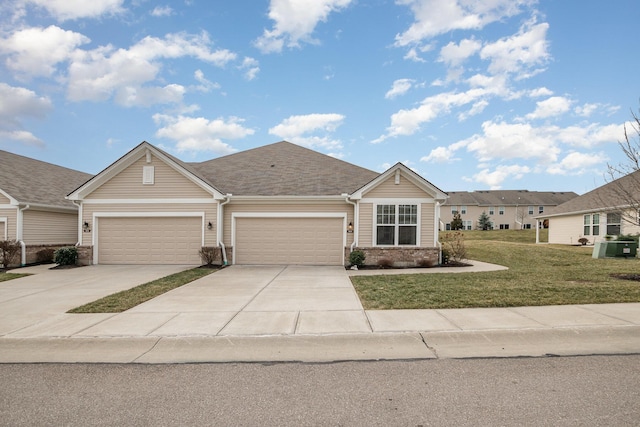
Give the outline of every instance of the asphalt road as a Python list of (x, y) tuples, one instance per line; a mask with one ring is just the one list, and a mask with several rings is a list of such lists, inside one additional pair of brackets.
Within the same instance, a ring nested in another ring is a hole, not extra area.
[(0, 424), (4, 426), (29, 426), (60, 425), (73, 426), (108, 425), (112, 426), (225, 425), (269, 426), (273, 425), (442, 426), (523, 425), (548, 426), (569, 425), (636, 426), (640, 424), (640, 355), (549, 358), (488, 359), (369, 362), (350, 362), (327, 364), (191, 364), (187, 365), (13, 364), (0, 365)]

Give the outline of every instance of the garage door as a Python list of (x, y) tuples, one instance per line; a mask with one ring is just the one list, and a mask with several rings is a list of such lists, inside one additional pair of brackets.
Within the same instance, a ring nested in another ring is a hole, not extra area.
[(235, 251), (235, 264), (293, 264), (316, 265), (343, 265), (343, 218), (236, 218)]
[(98, 264), (201, 264), (199, 253), (202, 241), (202, 219), (198, 217), (147, 217), (119, 218), (100, 218), (98, 230)]

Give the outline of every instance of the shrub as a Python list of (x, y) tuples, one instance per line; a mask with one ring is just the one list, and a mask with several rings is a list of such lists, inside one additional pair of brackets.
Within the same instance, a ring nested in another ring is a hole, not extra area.
[(366, 256), (364, 252), (360, 250), (355, 250), (350, 253), (349, 257), (349, 261), (352, 266), (354, 265), (358, 267), (361, 267), (364, 263)]
[(393, 266), (393, 262), (391, 259), (387, 258), (379, 258), (377, 262), (377, 265), (383, 268), (392, 268)]
[(617, 238), (618, 241), (634, 241), (637, 243), (638, 243), (640, 235), (619, 235)]
[(582, 245), (584, 246), (585, 245), (588, 243), (588, 239), (583, 237), (579, 239), (578, 238), (578, 242)]
[(8, 268), (14, 261), (17, 256), (21, 251), (21, 247), (19, 242), (15, 240), (4, 240), (0, 242), (0, 259), (4, 268)]
[(77, 248), (73, 246), (69, 247), (65, 247), (55, 250), (53, 259), (56, 264), (61, 265), (75, 265), (78, 258)]
[(445, 265), (449, 263), (450, 255), (449, 256), (449, 251), (445, 248), (443, 246), (442, 251), (442, 264)]
[(36, 255), (36, 262), (39, 263), (49, 263), (53, 262), (54, 256), (54, 249), (48, 248), (47, 249), (43, 249), (37, 252)]
[(445, 248), (447, 249), (449, 262), (459, 262), (466, 258), (467, 254), (464, 240), (464, 236), (462, 232), (458, 231), (451, 233), (446, 233), (442, 235), (442, 241)]
[(202, 259), (206, 264), (207, 265), (211, 265), (218, 259), (218, 255), (220, 251), (220, 249), (216, 247), (202, 247), (199, 252), (200, 255)]

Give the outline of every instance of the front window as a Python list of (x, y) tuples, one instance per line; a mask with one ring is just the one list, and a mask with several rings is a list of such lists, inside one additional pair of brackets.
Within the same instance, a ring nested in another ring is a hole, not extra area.
[(489, 207), (489, 215), (494, 215), (495, 211), (494, 207)]
[(500, 206), (502, 207), (499, 207), (499, 215), (504, 215), (505, 211), (505, 207), (504, 206)]
[(616, 212), (612, 213), (607, 213), (607, 235), (619, 235), (621, 232), (621, 221), (622, 217), (620, 212)]
[(529, 206), (528, 209), (528, 213), (529, 215), (533, 215), (534, 213), (534, 208), (533, 206)]
[(593, 214), (592, 219), (593, 217), (592, 224), (592, 232), (593, 236), (599, 236), (600, 232), (599, 231), (600, 225), (600, 221), (599, 214)]
[(504, 230), (505, 230), (509, 229), (509, 224), (500, 224), (499, 229)]
[(544, 213), (544, 206), (539, 206), (538, 209), (538, 213), (540, 214)]
[(591, 232), (591, 215), (587, 214), (588, 215), (584, 215), (583, 224), (583, 235), (585, 236), (589, 236)]
[(377, 205), (376, 226), (376, 245), (380, 246), (417, 245), (418, 205), (404, 204), (397, 205)]
[(457, 212), (458, 214), (458, 207), (456, 206), (451, 206), (451, 213), (455, 215)]
[(463, 222), (463, 230), (472, 230), (473, 225), (473, 221), (471, 220), (466, 220), (464, 221)]
[(461, 206), (460, 209), (460, 213), (462, 214), (466, 214), (467, 212), (467, 207), (465, 206)]

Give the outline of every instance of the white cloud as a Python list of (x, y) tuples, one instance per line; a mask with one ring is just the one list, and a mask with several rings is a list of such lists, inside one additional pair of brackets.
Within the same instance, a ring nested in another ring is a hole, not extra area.
[(620, 124), (601, 125), (596, 123), (592, 123), (579, 126), (568, 126), (563, 128), (555, 126), (544, 128), (549, 135), (559, 141), (575, 147), (590, 148), (605, 143), (613, 143), (622, 140), (624, 136), (624, 125)]
[(60, 63), (68, 60), (79, 45), (89, 43), (90, 39), (81, 34), (52, 25), (46, 28), (36, 27), (16, 31), (0, 43), (0, 53), (7, 55), (5, 62), (8, 69), (12, 70), (18, 77), (25, 76), (52, 76), (56, 71), (56, 66)]
[(464, 39), (458, 44), (450, 42), (445, 46), (441, 48), (440, 55), (438, 59), (439, 62), (443, 62), (449, 66), (459, 66), (468, 58), (476, 53), (481, 49), (482, 45), (479, 41), (471, 39)]
[(478, 30), (490, 23), (501, 19), (519, 14), (526, 5), (533, 4), (536, 0), (502, 0), (480, 1), (456, 0), (396, 0), (397, 4), (408, 6), (414, 14), (415, 21), (404, 33), (396, 35), (395, 46), (406, 46), (419, 43), (426, 39), (455, 30)]
[(25, 145), (38, 146), (45, 146), (44, 142), (38, 138), (30, 132), (22, 130), (17, 130), (9, 131), (0, 129), (0, 140), (4, 139), (11, 140), (18, 142)]
[(565, 113), (570, 110), (572, 101), (565, 97), (555, 96), (536, 103), (536, 108), (534, 112), (526, 115), (526, 118), (531, 119), (538, 119), (552, 117), (556, 117)]
[(173, 10), (170, 6), (156, 6), (150, 13), (152, 16), (157, 17), (162, 17), (169, 16), (173, 15), (174, 11)]
[(589, 117), (590, 116), (601, 107), (601, 105), (596, 103), (588, 103), (581, 106), (577, 106), (574, 111), (577, 115), (585, 117)]
[(254, 42), (255, 46), (264, 53), (280, 52), (285, 46), (289, 48), (299, 47), (300, 42), (314, 42), (311, 36), (318, 22), (326, 22), (329, 14), (340, 10), (348, 6), (353, 0), (271, 0), (269, 18), (275, 22), (272, 30), (265, 29), (263, 34)]
[(491, 190), (496, 190), (501, 189), (502, 184), (507, 178), (520, 179), (527, 173), (531, 172), (530, 168), (526, 166), (515, 165), (505, 166), (497, 166), (492, 172), (490, 169), (484, 169), (473, 176), (473, 181), (489, 186)]
[(146, 107), (157, 104), (161, 104), (178, 103), (182, 100), (186, 90), (183, 86), (175, 84), (171, 84), (163, 87), (126, 87), (121, 89), (116, 93), (115, 98), (116, 103), (126, 107), (138, 106), (142, 106)]
[(480, 58), (491, 61), (488, 67), (489, 72), (493, 74), (514, 74), (521, 78), (530, 77), (539, 71), (530, 71), (532, 67), (538, 67), (544, 65), (550, 58), (546, 36), (549, 25), (546, 23), (535, 24), (529, 23), (522, 26), (518, 33), (512, 36), (503, 38), (493, 43), (486, 44), (480, 51)]
[(580, 174), (586, 170), (596, 165), (601, 164), (607, 161), (607, 157), (601, 153), (591, 153), (593, 154), (576, 152), (570, 152), (558, 163), (550, 165), (546, 170), (547, 173), (555, 175)]
[(529, 91), (528, 94), (529, 97), (534, 98), (553, 95), (553, 91), (552, 91), (545, 87), (540, 87), (542, 88), (537, 88)]
[[(161, 59), (174, 59), (188, 56), (221, 67), (236, 58), (235, 54), (225, 49), (211, 50), (209, 46), (211, 44), (207, 34), (193, 35), (180, 33), (167, 35), (162, 39), (147, 36), (129, 49), (116, 49), (111, 46), (103, 46), (90, 51), (77, 51), (74, 55), (69, 71), (68, 97), (73, 101), (99, 101), (108, 99), (117, 92), (116, 100), (130, 99), (127, 94), (141, 89), (144, 84), (155, 81), (161, 69)], [(173, 86), (166, 86), (160, 91), (165, 94), (157, 99), (166, 100), (172, 98), (165, 95), (178, 93)], [(153, 91), (158, 92), (158, 88), (154, 86)], [(125, 105), (134, 105), (127, 102)]]
[(201, 117), (171, 116), (156, 113), (153, 117), (156, 124), (162, 127), (156, 131), (156, 137), (170, 139), (176, 141), (176, 148), (178, 152), (191, 151), (211, 151), (221, 154), (229, 154), (237, 151), (222, 140), (240, 139), (253, 134), (255, 130), (242, 126), (244, 120), (238, 117), (220, 118), (212, 120)]
[(205, 78), (204, 73), (199, 69), (194, 72), (194, 78), (201, 84), (196, 87), (197, 90), (205, 93), (209, 92), (213, 89), (219, 89), (220, 87), (219, 83), (212, 82)]
[(385, 95), (385, 99), (392, 99), (398, 96), (403, 95), (408, 92), (411, 88), (413, 84), (414, 80), (404, 78), (406, 79), (398, 79), (393, 82), (392, 87)]
[(315, 135), (306, 135), (312, 133), (329, 133), (333, 132), (343, 123), (345, 116), (333, 113), (323, 114), (316, 113), (314, 114), (290, 116), (279, 124), (269, 129), (269, 134), (274, 135), (297, 144), (309, 147), (321, 147), (329, 149), (342, 148), (341, 142), (325, 135), (321, 136)]
[(250, 81), (256, 78), (260, 70), (259, 66), (259, 62), (255, 59), (251, 57), (245, 57), (242, 62), (242, 63), (239, 67), (240, 69), (245, 71), (245, 78)]
[(123, 12), (123, 6), (124, 0), (26, 0), (22, 0), (21, 3), (27, 5), (33, 5), (37, 7), (45, 9), (49, 14), (59, 21), (72, 20), (82, 18), (97, 18), (101, 16), (115, 14)]
[(24, 144), (33, 145), (44, 145), (44, 143), (30, 132), (23, 130), (22, 119), (30, 117), (37, 118), (43, 118), (52, 108), (52, 104), (49, 98), (39, 96), (34, 92), (28, 89), (20, 87), (14, 87), (0, 81), (0, 138), (13, 140)]
[(440, 146), (432, 149), (429, 155), (423, 156), (420, 160), (424, 162), (437, 163), (446, 163), (451, 162), (458, 159), (454, 157), (456, 150), (451, 147), (444, 147)]

